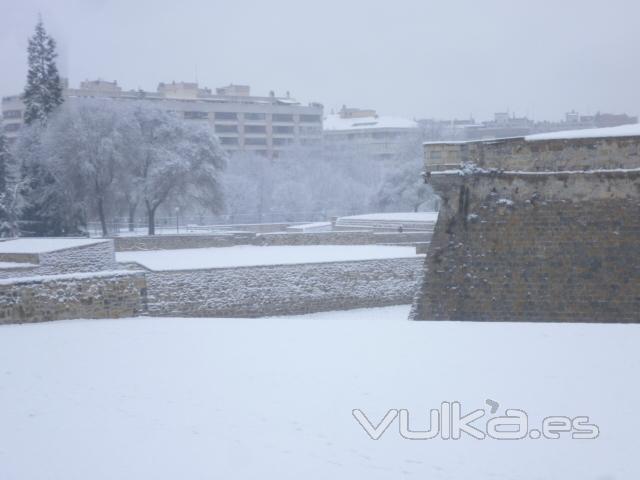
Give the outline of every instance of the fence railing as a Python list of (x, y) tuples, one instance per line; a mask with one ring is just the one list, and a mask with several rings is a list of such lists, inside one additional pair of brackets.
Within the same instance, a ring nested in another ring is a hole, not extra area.
[[(159, 217), (155, 218), (155, 231), (156, 235), (169, 234), (192, 233), (204, 233), (225, 230), (232, 230), (234, 226), (242, 226), (255, 225), (257, 230), (261, 229), (257, 227), (262, 224), (265, 229), (267, 224), (295, 224), (328, 221), (335, 217), (360, 214), (367, 212), (356, 211), (328, 212), (290, 212), (284, 213), (272, 212), (260, 214), (252, 213), (245, 213), (208, 216), (179, 216)], [(137, 219), (132, 223), (122, 217), (106, 221), (108, 234), (113, 236), (146, 235), (148, 230), (148, 224), (146, 219)], [(89, 236), (102, 236), (102, 227), (99, 221), (90, 221), (87, 226)]]

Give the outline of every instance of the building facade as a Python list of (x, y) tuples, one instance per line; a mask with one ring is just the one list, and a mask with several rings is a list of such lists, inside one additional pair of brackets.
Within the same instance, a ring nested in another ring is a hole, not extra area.
[(329, 156), (353, 156), (383, 160), (390, 160), (403, 153), (414, 144), (418, 144), (421, 139), (420, 130), (416, 122), (402, 118), (382, 116), (378, 116), (375, 110), (367, 109), (358, 109), (344, 107), (336, 114), (327, 115), (324, 120), (324, 145), (325, 153)]
[[(323, 105), (316, 103), (304, 105), (289, 96), (279, 97), (272, 92), (267, 96), (252, 96), (248, 85), (231, 85), (219, 88), (214, 93), (209, 89), (199, 87), (197, 83), (182, 82), (160, 83), (155, 92), (136, 90), (124, 91), (116, 82), (96, 81), (83, 81), (78, 89), (65, 88), (64, 95), (67, 102), (79, 98), (109, 98), (150, 102), (160, 108), (175, 112), (188, 120), (208, 122), (219, 138), (224, 149), (230, 152), (252, 152), (271, 157), (275, 157), (298, 146), (321, 148), (322, 136)], [(6, 136), (10, 141), (16, 137), (23, 124), (25, 106), (18, 94), (2, 98), (3, 126)]]

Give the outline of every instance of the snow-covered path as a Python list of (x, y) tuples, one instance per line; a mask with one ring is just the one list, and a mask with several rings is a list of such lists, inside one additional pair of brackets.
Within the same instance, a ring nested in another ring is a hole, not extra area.
[[(406, 322), (408, 306), (278, 318), (240, 319), (140, 319), (75, 321), (0, 327), (0, 478), (13, 480), (212, 479), (491, 479), (636, 480), (640, 475), (636, 452), (640, 393), (636, 380), (640, 364), (640, 325), (588, 325)], [(464, 412), (484, 407), (487, 398), (500, 402), (500, 408), (524, 408), (535, 421), (549, 415), (589, 415), (602, 431), (597, 440), (448, 440), (410, 441), (399, 437), (395, 423), (379, 441), (370, 440), (350, 414), (357, 407), (378, 419), (390, 408), (405, 408), (416, 414), (415, 427), (426, 426), (428, 410), (445, 401), (461, 401)]]

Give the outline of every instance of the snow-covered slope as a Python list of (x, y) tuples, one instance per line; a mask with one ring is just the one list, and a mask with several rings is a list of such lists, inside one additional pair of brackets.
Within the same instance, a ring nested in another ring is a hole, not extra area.
[[(458, 480), (636, 480), (640, 475), (637, 459), (637, 407), (640, 395), (636, 379), (640, 363), (640, 325), (586, 325), (420, 322), (406, 322), (408, 306), (293, 317), (249, 319), (140, 319), (75, 321), (0, 327), (0, 479), (129, 480), (222, 479), (387, 480), (409, 479)], [(396, 422), (378, 442), (370, 439), (352, 417), (352, 409), (360, 408), (378, 422), (388, 409), (409, 409), (415, 430), (428, 426), (428, 410), (445, 401), (460, 400), (464, 412), (485, 407), (487, 398), (499, 402), (499, 415), (507, 408), (525, 409), (533, 423), (552, 415), (588, 415), (602, 430), (597, 440), (443, 440), (411, 441), (400, 438)]]
[(137, 262), (152, 270), (175, 270), (238, 267), (247, 266), (293, 264), (331, 262), (393, 258), (403, 258), (417, 256), (415, 247), (368, 245), (315, 245), (311, 246), (238, 246), (218, 248), (209, 248), (170, 250), (120, 252), (116, 254), (117, 262)]
[(109, 240), (82, 238), (19, 238), (14, 240), (0, 241), (0, 253), (41, 253), (55, 251), (75, 247), (90, 245), (107, 241)]
[(368, 220), (372, 221), (411, 222), (437, 222), (438, 212), (398, 212), (396, 213), (380, 213), (356, 215), (344, 217), (340, 217), (340, 220)]

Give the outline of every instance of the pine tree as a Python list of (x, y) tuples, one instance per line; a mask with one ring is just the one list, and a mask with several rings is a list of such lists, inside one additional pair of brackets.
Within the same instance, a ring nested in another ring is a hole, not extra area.
[(45, 122), (52, 111), (63, 102), (63, 93), (61, 81), (55, 61), (57, 56), (55, 40), (46, 33), (42, 20), (39, 20), (36, 26), (34, 35), (29, 39), (28, 48), (28, 66), (27, 83), (23, 97), (26, 108), (24, 117), (25, 123), (30, 124), (36, 121)]
[(0, 192), (4, 192), (6, 190), (8, 177), (9, 151), (6, 139), (4, 134), (0, 129)]
[(18, 231), (17, 223), (19, 196), (19, 187), (14, 180), (14, 166), (12, 159), (4, 133), (0, 131), (0, 237), (9, 237), (16, 236)]

